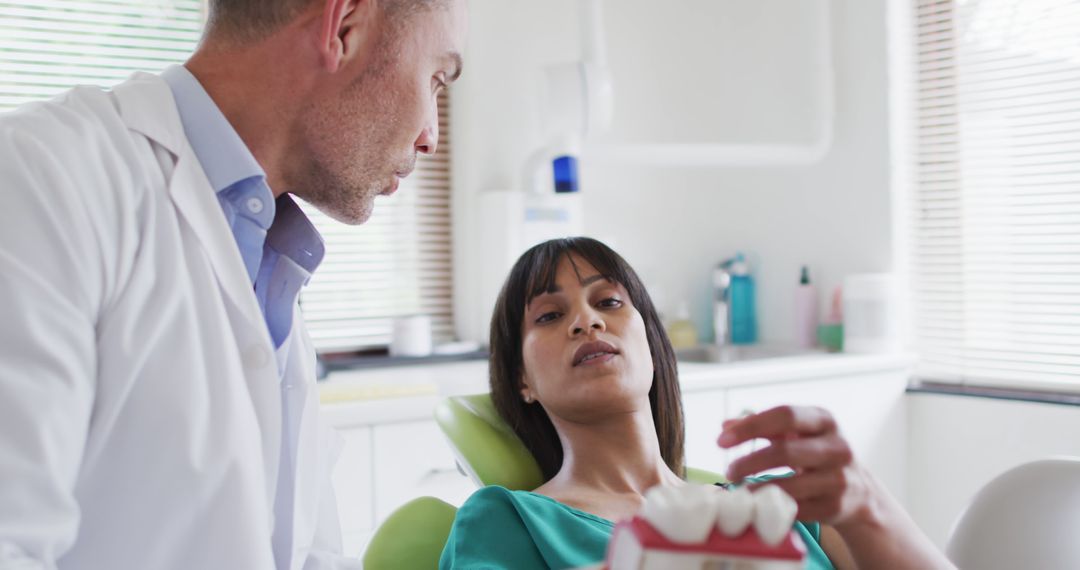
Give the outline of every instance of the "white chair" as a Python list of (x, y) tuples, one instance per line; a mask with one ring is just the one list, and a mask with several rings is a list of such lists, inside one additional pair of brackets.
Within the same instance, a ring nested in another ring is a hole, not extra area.
[(955, 524), (946, 549), (947, 556), (962, 570), (1080, 569), (1080, 458), (1062, 457), (1036, 461), (1016, 467), (995, 478), (979, 491)]

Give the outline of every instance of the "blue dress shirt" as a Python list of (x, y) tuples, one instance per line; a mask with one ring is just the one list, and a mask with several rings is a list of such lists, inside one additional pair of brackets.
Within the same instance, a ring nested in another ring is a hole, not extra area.
[(307, 283), (324, 256), (324, 241), (290, 196), (284, 193), (275, 201), (263, 170), (235, 130), (195, 77), (184, 66), (172, 66), (161, 74), (173, 93), (184, 129), (191, 146), (217, 196), (237, 244), (276, 349), (280, 371), (284, 369), (285, 344), (292, 326), (293, 309), (301, 289)]

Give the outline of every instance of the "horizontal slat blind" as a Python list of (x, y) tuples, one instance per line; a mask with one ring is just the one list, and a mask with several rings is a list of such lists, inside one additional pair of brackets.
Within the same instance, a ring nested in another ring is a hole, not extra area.
[(326, 240), (326, 258), (301, 296), (301, 306), (316, 348), (323, 352), (346, 352), (389, 345), (393, 318), (424, 313), (432, 318), (433, 335), (436, 342), (450, 340), (453, 335), (450, 211), (450, 180), (451, 126), (447, 91), (439, 96), (440, 136), (436, 155), (419, 157), (414, 171), (391, 197), (377, 197), (373, 215), (364, 225), (348, 226), (332, 220), (305, 203), (304, 208)]
[[(388, 345), (393, 317), (414, 314), (431, 314), (436, 341), (452, 338), (449, 156), (451, 152), (447, 97), (440, 97), (440, 139), (437, 156), (421, 157), (414, 172), (391, 198), (379, 198), (372, 218), (364, 226), (350, 227), (331, 221), (313, 209), (303, 206), (327, 240), (327, 256), (307, 289), (302, 293), (301, 302), (311, 334), (319, 351), (347, 351)], [(0, 0), (0, 113), (27, 102), (49, 98), (77, 84), (116, 85), (135, 71), (157, 72), (172, 64), (186, 60), (198, 42), (205, 20), (205, 0)]]
[(120, 82), (137, 70), (155, 72), (186, 59), (197, 44), (205, 19), (204, 0), (0, 0), (0, 112), (30, 101), (49, 98), (75, 85), (84, 84), (110, 86)]
[(1080, 390), (1080, 0), (916, 0), (918, 73), (916, 189), (913, 202), (912, 258), (915, 341), (922, 356), (919, 375), (928, 379), (972, 384), (1017, 386), (1059, 390)]

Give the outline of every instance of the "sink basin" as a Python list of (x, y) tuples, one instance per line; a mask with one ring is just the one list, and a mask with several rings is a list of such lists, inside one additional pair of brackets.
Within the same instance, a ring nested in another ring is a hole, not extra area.
[(701, 345), (696, 347), (676, 350), (676, 354), (678, 362), (695, 363), (727, 363), (818, 354), (822, 354), (821, 350), (807, 349), (785, 346), (761, 345), (725, 345), (721, 347), (712, 345)]

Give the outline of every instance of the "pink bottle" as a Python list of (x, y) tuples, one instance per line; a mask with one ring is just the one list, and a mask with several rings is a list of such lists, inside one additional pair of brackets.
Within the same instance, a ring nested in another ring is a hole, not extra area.
[(801, 272), (800, 283), (796, 291), (795, 306), (795, 340), (798, 347), (803, 348), (813, 348), (817, 343), (818, 311), (818, 300), (815, 288), (810, 283), (807, 266), (802, 266)]

